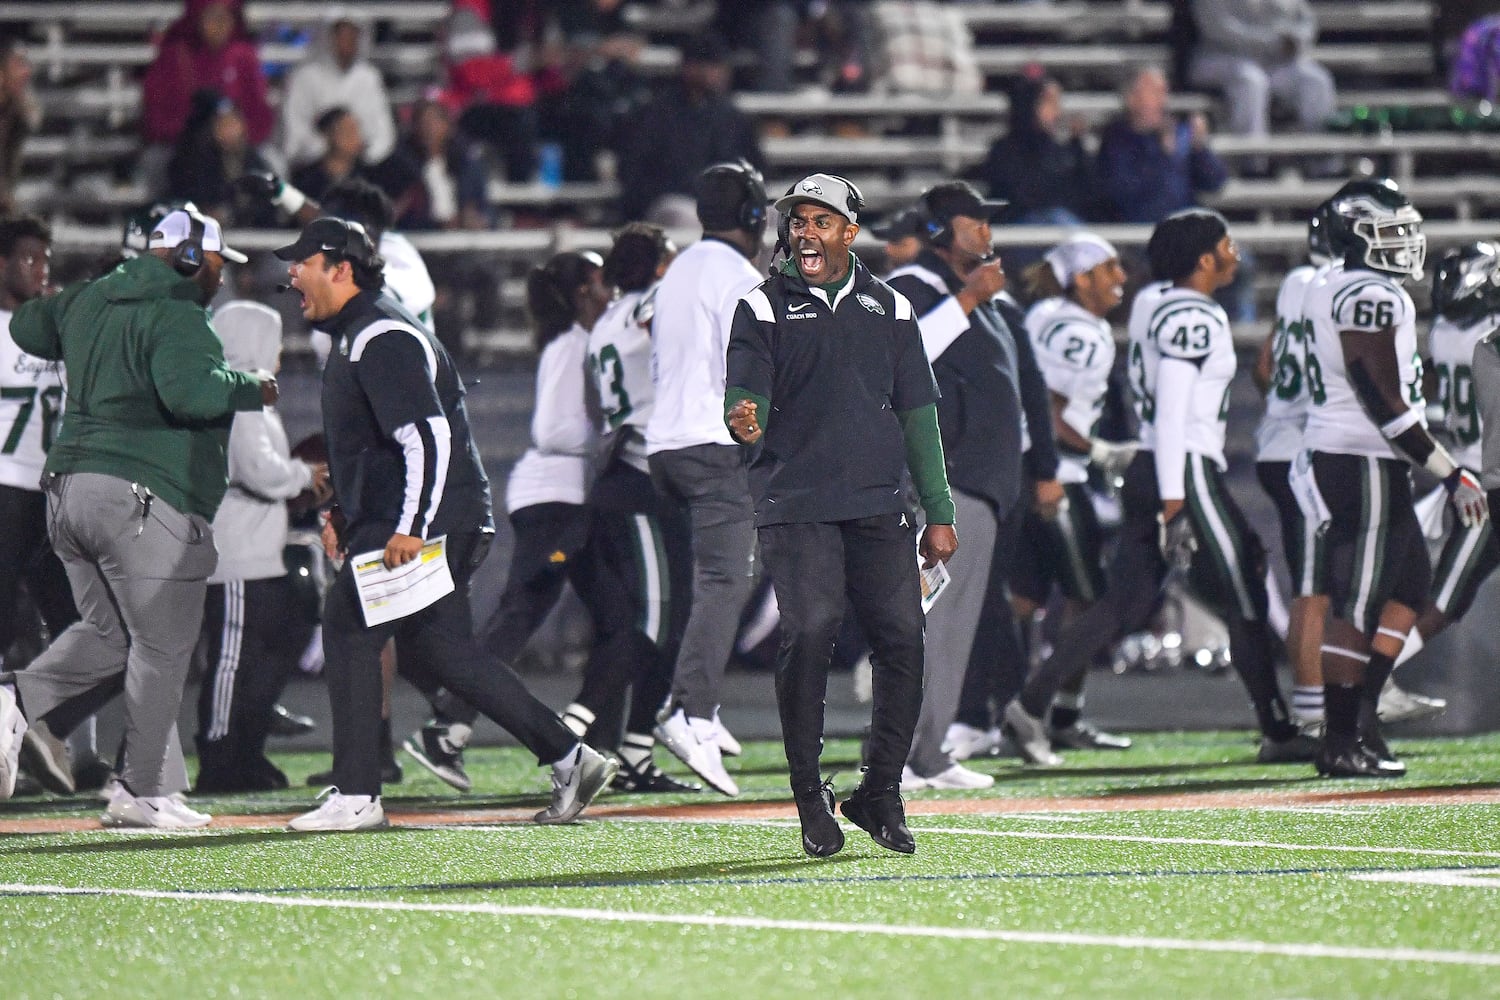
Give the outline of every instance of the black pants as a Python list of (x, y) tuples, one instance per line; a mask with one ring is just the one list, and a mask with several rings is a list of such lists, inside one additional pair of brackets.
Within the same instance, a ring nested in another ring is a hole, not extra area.
[(778, 655), (776, 687), (792, 789), (795, 793), (818, 786), (827, 679), (833, 647), (848, 600), (869, 639), (873, 672), (873, 715), (866, 759), (866, 784), (878, 789), (899, 783), (921, 707), (924, 643), (915, 543), (907, 514), (885, 514), (846, 522), (781, 524), (760, 527), (759, 536), (765, 567), (773, 582), (781, 612), (782, 642)]
[(52, 549), (47, 530), (46, 497), (43, 492), (0, 485), (0, 661), (4, 658), (22, 630), (18, 612), (21, 583), (25, 583), (27, 592), (53, 638), (79, 619), (68, 580), (62, 564)]
[[(334, 750), (334, 784), (346, 795), (378, 795), (380, 791), (379, 731), (382, 694), (380, 650), (394, 637), (399, 673), (443, 686), (509, 731), (544, 764), (560, 759), (577, 741), (554, 713), (535, 698), (509, 666), (497, 661), (473, 639), (468, 583), (489, 536), (476, 533), (449, 533), (446, 551), (456, 590), (411, 616), (374, 627), (365, 626), (349, 561), (342, 567), (327, 597), (324, 614), (325, 674), (329, 684)], [(349, 552), (364, 552), (384, 547), (392, 532), (377, 527), (354, 533), (347, 541)]]
[(207, 640), (206, 671), (199, 691), (197, 745), (205, 767), (211, 757), (217, 766), (233, 767), (247, 764), (263, 755), (272, 720), (273, 709), (311, 636), (314, 624), (306, 617), (288, 576), (210, 585), (205, 599), (204, 630)]
[[(1271, 633), (1266, 621), (1265, 558), (1259, 539), (1230, 495), (1217, 466), (1192, 454), (1188, 457), (1186, 513), (1191, 519), (1198, 545), (1189, 574), (1189, 585), (1221, 616), (1229, 633), (1232, 662), (1253, 703), (1262, 733), (1280, 739), (1290, 735), (1289, 713), (1278, 689)], [(1168, 569), (1159, 549), (1157, 515), (1161, 508), (1153, 454), (1142, 450), (1127, 469), (1121, 494), (1124, 514), (1116, 553), (1108, 574), (1110, 586), (1102, 598), (1063, 630), (1050, 658), (1030, 677), (1021, 693), (1021, 705), (1033, 715), (1043, 715), (1061, 686), (1084, 673), (1095, 654), (1127, 635), (1146, 626), (1159, 603)]]

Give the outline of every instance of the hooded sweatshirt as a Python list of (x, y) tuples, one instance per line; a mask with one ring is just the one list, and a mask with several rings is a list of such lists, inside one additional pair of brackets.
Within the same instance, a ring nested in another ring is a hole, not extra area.
[(224, 47), (212, 50), (204, 45), (198, 28), (203, 12), (214, 0), (187, 0), (183, 15), (173, 22), (162, 36), (157, 55), (143, 78), (142, 109), (142, 130), (148, 142), (175, 143), (187, 119), (193, 93), (208, 88), (233, 101), (245, 119), (250, 145), (260, 145), (269, 137), (274, 121), (256, 44), (245, 23), (242, 0), (227, 0), (236, 25)]
[[(307, 463), (291, 457), (285, 428), (273, 407), (235, 414), (228, 444), (228, 489), (213, 523), (219, 555), (218, 566), (209, 583), (276, 578), (286, 573), (282, 557), (288, 530), (287, 501), (312, 485), (312, 469)], [(227, 362), (235, 369), (275, 371), (282, 344), (282, 322), (279, 313), (259, 303), (237, 299), (216, 310), (212, 321), (222, 340)]]
[(71, 285), (57, 295), (25, 302), (13, 316), (10, 333), (18, 346), (41, 359), (64, 361), (68, 372), (68, 395), (61, 427), (44, 469), (50, 474), (96, 473), (140, 483), (177, 510), (213, 519), (226, 488), (226, 445), (233, 412), (262, 409), (259, 377), (229, 368), (220, 342), (199, 299), (199, 287), (152, 253), (126, 261), (101, 278)]
[[(357, 120), (366, 143), (365, 160), (374, 165), (389, 157), (397, 139), (391, 104), (380, 72), (369, 60), (370, 31), (368, 21), (335, 9), (323, 22), (316, 37), (310, 42), (305, 60), (289, 75), (281, 112), (283, 153), (290, 164), (302, 164), (322, 157), (327, 144), (315, 126), (323, 112), (339, 106), (348, 109)], [(348, 69), (340, 68), (333, 54), (333, 28), (343, 20), (358, 27), (360, 38), (357, 54)]]

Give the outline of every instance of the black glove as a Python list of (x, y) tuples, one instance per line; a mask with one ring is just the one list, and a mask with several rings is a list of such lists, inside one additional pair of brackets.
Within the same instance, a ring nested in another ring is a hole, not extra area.
[(266, 202), (273, 202), (284, 190), (284, 182), (272, 171), (250, 171), (241, 175), (233, 183), (237, 190), (248, 197)]
[(1162, 515), (1158, 515), (1159, 529), (1159, 546), (1162, 556), (1171, 568), (1185, 570), (1190, 567), (1193, 555), (1198, 547), (1191, 520), (1186, 511), (1182, 510), (1171, 521), (1162, 521)]

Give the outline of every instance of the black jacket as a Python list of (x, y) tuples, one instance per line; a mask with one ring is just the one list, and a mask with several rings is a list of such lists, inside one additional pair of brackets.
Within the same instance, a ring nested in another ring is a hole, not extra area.
[[(332, 485), (347, 522), (342, 540), (352, 551), (384, 544), (393, 531), (423, 537), (494, 529), (489, 485), (471, 437), (460, 376), (442, 344), (392, 299), (362, 291), (322, 327), (334, 342), (323, 375), (322, 407)], [(419, 460), (408, 470), (407, 449)]]
[[(1051, 431), (1050, 400), (1023, 325), (1012, 326), (995, 302), (982, 303), (968, 316), (969, 326), (931, 362), (941, 393), (938, 414), (950, 485), (991, 502), (1000, 518), (1008, 515), (1021, 491), (1023, 466), (1022, 439), (1023, 412), (1031, 442), (1024, 470), (1035, 478), (1049, 479), (1055, 477), (1057, 458)], [(963, 283), (942, 259), (928, 249), (912, 264), (893, 273), (888, 282), (910, 300), (920, 322), (926, 322), (944, 300), (962, 290)]]

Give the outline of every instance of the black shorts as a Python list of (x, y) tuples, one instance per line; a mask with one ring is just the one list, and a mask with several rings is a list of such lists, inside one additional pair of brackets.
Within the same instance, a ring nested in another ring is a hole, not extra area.
[(1044, 518), (1028, 503), (1022, 519), (1010, 583), (1013, 592), (1039, 604), (1045, 603), (1054, 583), (1071, 600), (1090, 605), (1105, 592), (1105, 576), (1101, 563), (1102, 534), (1088, 489), (1084, 484), (1065, 484), (1064, 489), (1068, 504), (1067, 509), (1051, 520)]
[(1256, 471), (1261, 487), (1275, 505), (1280, 525), (1284, 553), (1291, 578), (1294, 598), (1323, 594), (1327, 588), (1317, 572), (1321, 566), (1320, 549), (1324, 539), (1303, 514), (1288, 480), (1291, 463), (1284, 461), (1257, 462)]
[(1314, 452), (1313, 465), (1317, 485), (1331, 516), (1324, 530), (1324, 574), (1334, 616), (1354, 625), (1369, 636), (1374, 634), (1385, 602), (1394, 600), (1414, 610), (1421, 608), (1428, 597), (1432, 575), (1422, 531), (1414, 509), (1409, 465), (1396, 459)]
[(1445, 543), (1434, 572), (1430, 596), (1432, 603), (1452, 621), (1463, 617), (1473, 602), (1479, 588), (1500, 563), (1500, 541), (1495, 537), (1492, 520), (1486, 519), (1483, 523), (1469, 528), (1456, 523)]

